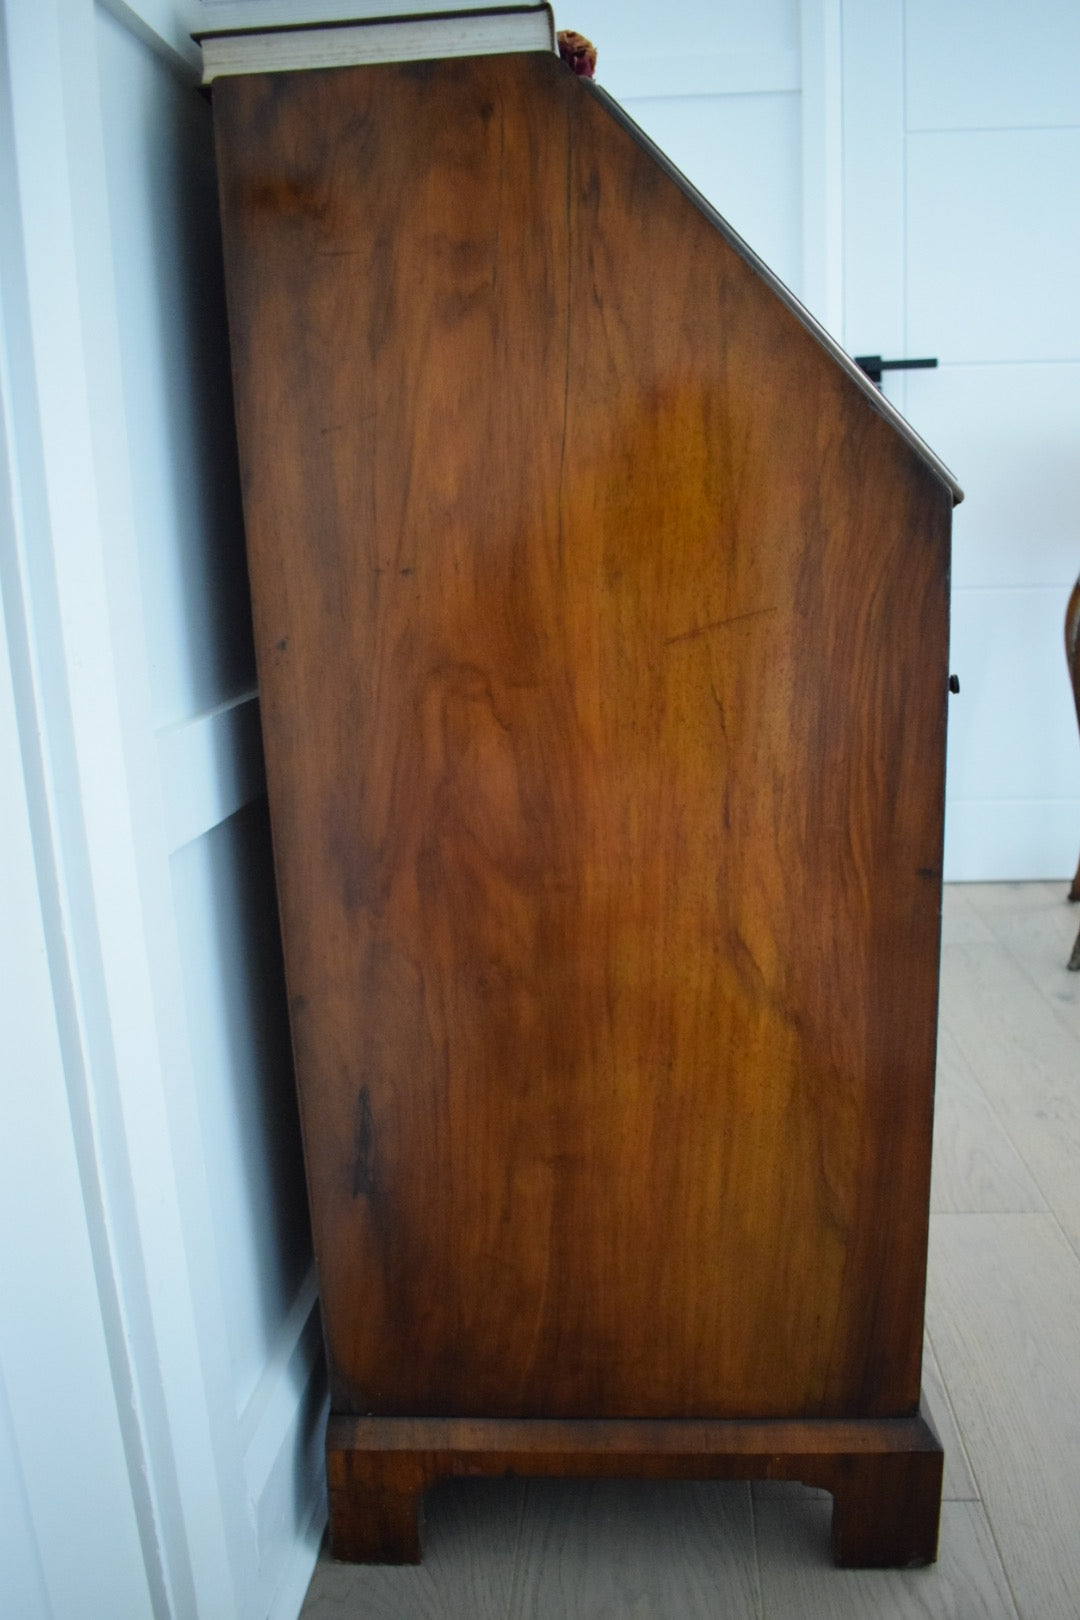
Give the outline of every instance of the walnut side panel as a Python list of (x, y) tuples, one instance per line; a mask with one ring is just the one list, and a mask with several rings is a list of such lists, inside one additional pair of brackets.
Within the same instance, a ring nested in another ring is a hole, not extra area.
[(919, 1394), (938, 966), (946, 682), (949, 495), (664, 173), (553, 58), (523, 57), (229, 80), (214, 87), (241, 458), (271, 806), (303, 1124), (335, 1410), (389, 1414), (616, 1417), (912, 1414)]

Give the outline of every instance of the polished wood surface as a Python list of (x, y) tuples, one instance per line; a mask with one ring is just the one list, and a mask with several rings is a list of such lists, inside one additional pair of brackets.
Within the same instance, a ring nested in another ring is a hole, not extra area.
[[(934, 1143), (935, 1179), (944, 1158), (955, 1197), (931, 1222), (928, 1356), (924, 1360), (925, 1397), (946, 1451), (939, 1559), (930, 1569), (835, 1574), (825, 1556), (832, 1505), (829, 1498), (783, 1482), (703, 1483), (524, 1480), (447, 1480), (425, 1499), (422, 1566), (378, 1567), (319, 1561), (301, 1620), (398, 1620), (405, 1615), (543, 1620), (572, 1615), (646, 1615), (680, 1620), (992, 1620), (1073, 1620), (1080, 1611), (1080, 1540), (1076, 1533), (1080, 1447), (1073, 1439), (1080, 1400), (1080, 1123), (1080, 978), (1063, 970), (1077, 922), (1057, 883), (946, 886), (944, 897), (942, 1023), (955, 1036), (949, 1061), (938, 1075), (936, 1109), (954, 1086), (959, 1066), (984, 1094), (982, 1107), (964, 1108), (970, 1134), (951, 1131)], [(1039, 1207), (1011, 1171), (993, 1187), (987, 1174), (969, 1177), (967, 1166), (999, 1163), (1005, 1130), (1045, 1196)]]
[(899, 1416), (918, 1405), (935, 1036), (946, 687), (949, 494), (643, 148), (555, 58), (523, 57), (232, 80), (214, 87), (238, 417), (275, 850), (313, 1218), (336, 1411), (495, 1416)]
[(910, 1418), (863, 1421), (648, 1421), (331, 1418), (326, 1433), (332, 1555), (353, 1562), (412, 1563), (420, 1560), (419, 1513), (424, 1492), (441, 1476), (501, 1476), (519, 1473), (560, 1478), (725, 1479), (797, 1480), (833, 1493), (832, 1548), (836, 1564), (855, 1567), (907, 1566), (935, 1561), (942, 1478), (942, 1449), (932, 1426), (922, 1413)]

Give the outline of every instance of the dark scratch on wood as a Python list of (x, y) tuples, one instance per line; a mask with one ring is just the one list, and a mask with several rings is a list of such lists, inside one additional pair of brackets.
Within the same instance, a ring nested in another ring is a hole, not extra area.
[(778, 609), (774, 606), (718, 619), (666, 638), (664, 645), (668, 646), (704, 635), (714, 630), (725, 628), (731, 625), (751, 619), (776, 613)]
[(352, 1178), (352, 1197), (369, 1197), (375, 1192), (376, 1178), (374, 1158), (374, 1125), (368, 1088), (364, 1084), (358, 1093), (354, 1128), (354, 1156)]

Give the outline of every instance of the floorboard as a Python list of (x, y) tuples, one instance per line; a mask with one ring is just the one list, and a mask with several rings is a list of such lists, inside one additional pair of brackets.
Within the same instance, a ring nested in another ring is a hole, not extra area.
[(940, 1032), (936, 1091), (931, 1208), (938, 1212), (963, 1212), (1044, 1211), (1047, 1205), (1028, 1169), (993, 1110), (950, 1029)]
[(1080, 1347), (1080, 1264), (1051, 1215), (1031, 1214), (935, 1215), (930, 1253), (929, 1310), (931, 1334), (979, 1492), (1022, 1615), (1039, 1620), (1075, 1620), (1080, 1612), (1080, 1407), (1077, 1397)]
[(524, 1484), (513, 1479), (440, 1482), (426, 1497), (422, 1565), (401, 1567), (346, 1565), (320, 1556), (302, 1611), (302, 1620), (466, 1620), (504, 1620), (510, 1611), (513, 1570), (524, 1499)]
[(983, 1092), (950, 1030), (942, 1029), (938, 1045), (938, 1092), (934, 1098), (934, 1162), (930, 1209), (956, 1213), (978, 1210), (1045, 1210), (1046, 1201)]
[(972, 885), (968, 901), (970, 908), (989, 927), (996, 942), (1003, 945), (1070, 1028), (1076, 1029), (1080, 1005), (1080, 974), (1063, 972), (1080, 926), (1080, 905), (1070, 904), (1066, 898), (1068, 886), (1065, 882), (1024, 884)]
[(743, 1483), (564, 1482), (540, 1480), (528, 1484), (511, 1613), (522, 1620), (590, 1620), (678, 1616), (690, 1620), (757, 1620), (760, 1610), (749, 1487)]
[(764, 1620), (917, 1620), (1016, 1620), (1017, 1612), (980, 1503), (948, 1502), (943, 1505), (941, 1550), (938, 1563), (930, 1568), (906, 1571), (835, 1571), (826, 1553), (829, 1504), (808, 1499), (787, 1502), (760, 1503), (756, 1509)]
[(1037, 988), (1001, 945), (945, 946), (942, 955), (941, 1025), (955, 1040), (993, 1111), (1077, 1253), (1080, 1245), (1080, 1006), (1068, 1021), (1052, 1008), (1049, 994)]
[(923, 1398), (944, 1449), (943, 1500), (948, 1501), (970, 1501), (978, 1499), (978, 1492), (936, 1355), (928, 1334), (924, 1349), (923, 1372)]
[(942, 944), (994, 944), (996, 936), (973, 899), (974, 885), (952, 885), (945, 888), (943, 898), (942, 931)]

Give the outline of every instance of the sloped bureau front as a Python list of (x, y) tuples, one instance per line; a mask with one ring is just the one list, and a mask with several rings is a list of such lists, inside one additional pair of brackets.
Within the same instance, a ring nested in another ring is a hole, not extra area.
[(544, 55), (233, 78), (214, 87), (239, 432), (269, 786), (294, 1041), (334, 1409), (342, 1417), (637, 1420), (914, 1419), (919, 1401), (939, 940), (951, 492), (601, 99)]

